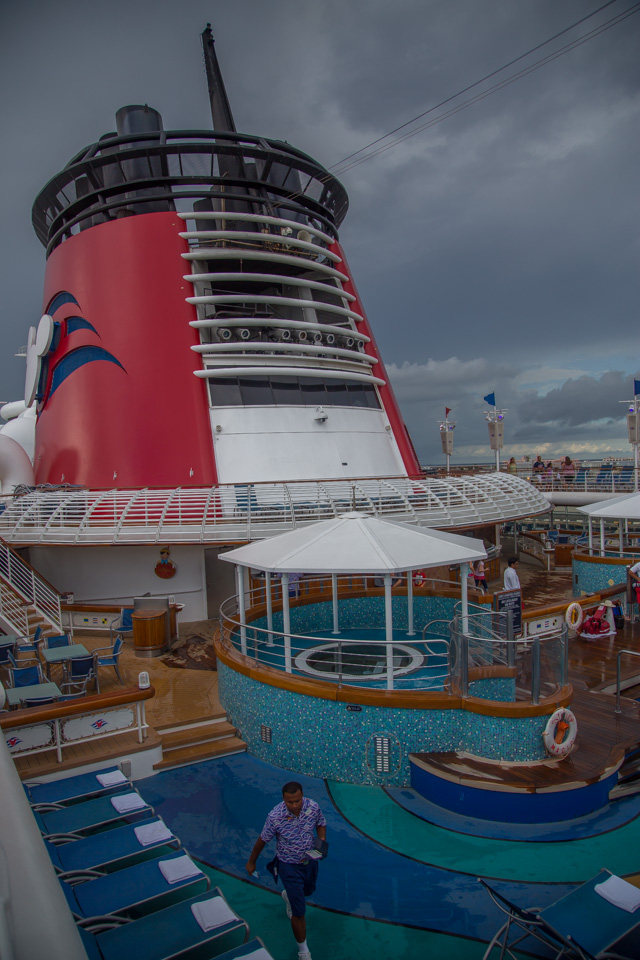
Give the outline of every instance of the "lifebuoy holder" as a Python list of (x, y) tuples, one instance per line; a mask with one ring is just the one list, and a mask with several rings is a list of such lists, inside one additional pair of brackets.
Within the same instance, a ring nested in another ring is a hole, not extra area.
[(565, 614), (565, 622), (572, 630), (579, 630), (582, 624), (584, 617), (584, 612), (580, 604), (576, 602), (572, 602), (567, 608)]
[(548, 752), (553, 756), (562, 758), (568, 755), (574, 747), (578, 730), (576, 718), (572, 711), (567, 708), (559, 708), (549, 718), (543, 734), (544, 743)]
[(425, 572), (421, 570), (416, 570), (413, 575), (413, 582), (414, 586), (418, 587), (422, 587), (426, 582), (426, 577)]

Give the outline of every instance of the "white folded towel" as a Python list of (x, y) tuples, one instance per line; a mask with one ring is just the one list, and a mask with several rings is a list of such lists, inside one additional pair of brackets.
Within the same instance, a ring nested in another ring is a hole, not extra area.
[(231, 909), (223, 898), (218, 895), (213, 898), (195, 903), (191, 905), (191, 910), (196, 920), (205, 933), (219, 926), (238, 920), (237, 916)]
[(138, 841), (141, 846), (167, 841), (173, 838), (173, 834), (162, 820), (158, 819), (135, 827), (134, 832)]
[(96, 775), (96, 778), (103, 787), (108, 787), (129, 782), (122, 772), (119, 769), (111, 772)]
[(158, 866), (168, 883), (172, 884), (203, 873), (187, 854), (170, 860), (158, 861)]
[(596, 884), (594, 888), (597, 893), (612, 904), (628, 912), (635, 912), (640, 906), (640, 889), (631, 884), (619, 877), (612, 875), (607, 880), (600, 884)]
[(118, 813), (126, 813), (146, 807), (147, 805), (139, 794), (134, 792), (120, 795), (110, 798), (112, 804)]

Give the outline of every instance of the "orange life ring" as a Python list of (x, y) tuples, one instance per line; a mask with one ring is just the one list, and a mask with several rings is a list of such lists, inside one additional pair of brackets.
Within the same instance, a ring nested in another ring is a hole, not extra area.
[(414, 572), (413, 577), (413, 582), (414, 586), (419, 587), (423, 586), (426, 582), (426, 576), (424, 571), (419, 570)]
[(572, 602), (567, 608), (565, 614), (565, 622), (571, 629), (578, 630), (582, 624), (584, 616), (584, 612), (578, 602)]
[(577, 721), (574, 714), (568, 708), (560, 708), (551, 715), (544, 730), (543, 737), (546, 749), (552, 756), (561, 757), (567, 756), (573, 748), (577, 735)]

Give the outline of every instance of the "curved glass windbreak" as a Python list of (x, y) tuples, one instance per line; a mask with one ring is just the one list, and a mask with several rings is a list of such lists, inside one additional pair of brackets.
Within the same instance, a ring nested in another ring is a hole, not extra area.
[(333, 237), (347, 212), (348, 200), (344, 187), (316, 161), (286, 143), (225, 131), (166, 131), (158, 130), (120, 136), (109, 134), (83, 150), (40, 191), (33, 208), (32, 219), (36, 233), (49, 252), (66, 238), (99, 223), (147, 212), (193, 210), (195, 205), (204, 210), (226, 210), (269, 214), (321, 229)]

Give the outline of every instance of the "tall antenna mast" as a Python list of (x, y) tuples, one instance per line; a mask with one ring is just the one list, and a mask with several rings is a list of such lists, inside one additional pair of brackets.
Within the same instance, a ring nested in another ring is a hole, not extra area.
[(237, 132), (215, 51), (215, 46), (210, 22), (202, 33), (203, 50), (213, 126), (214, 131), (220, 131)]

